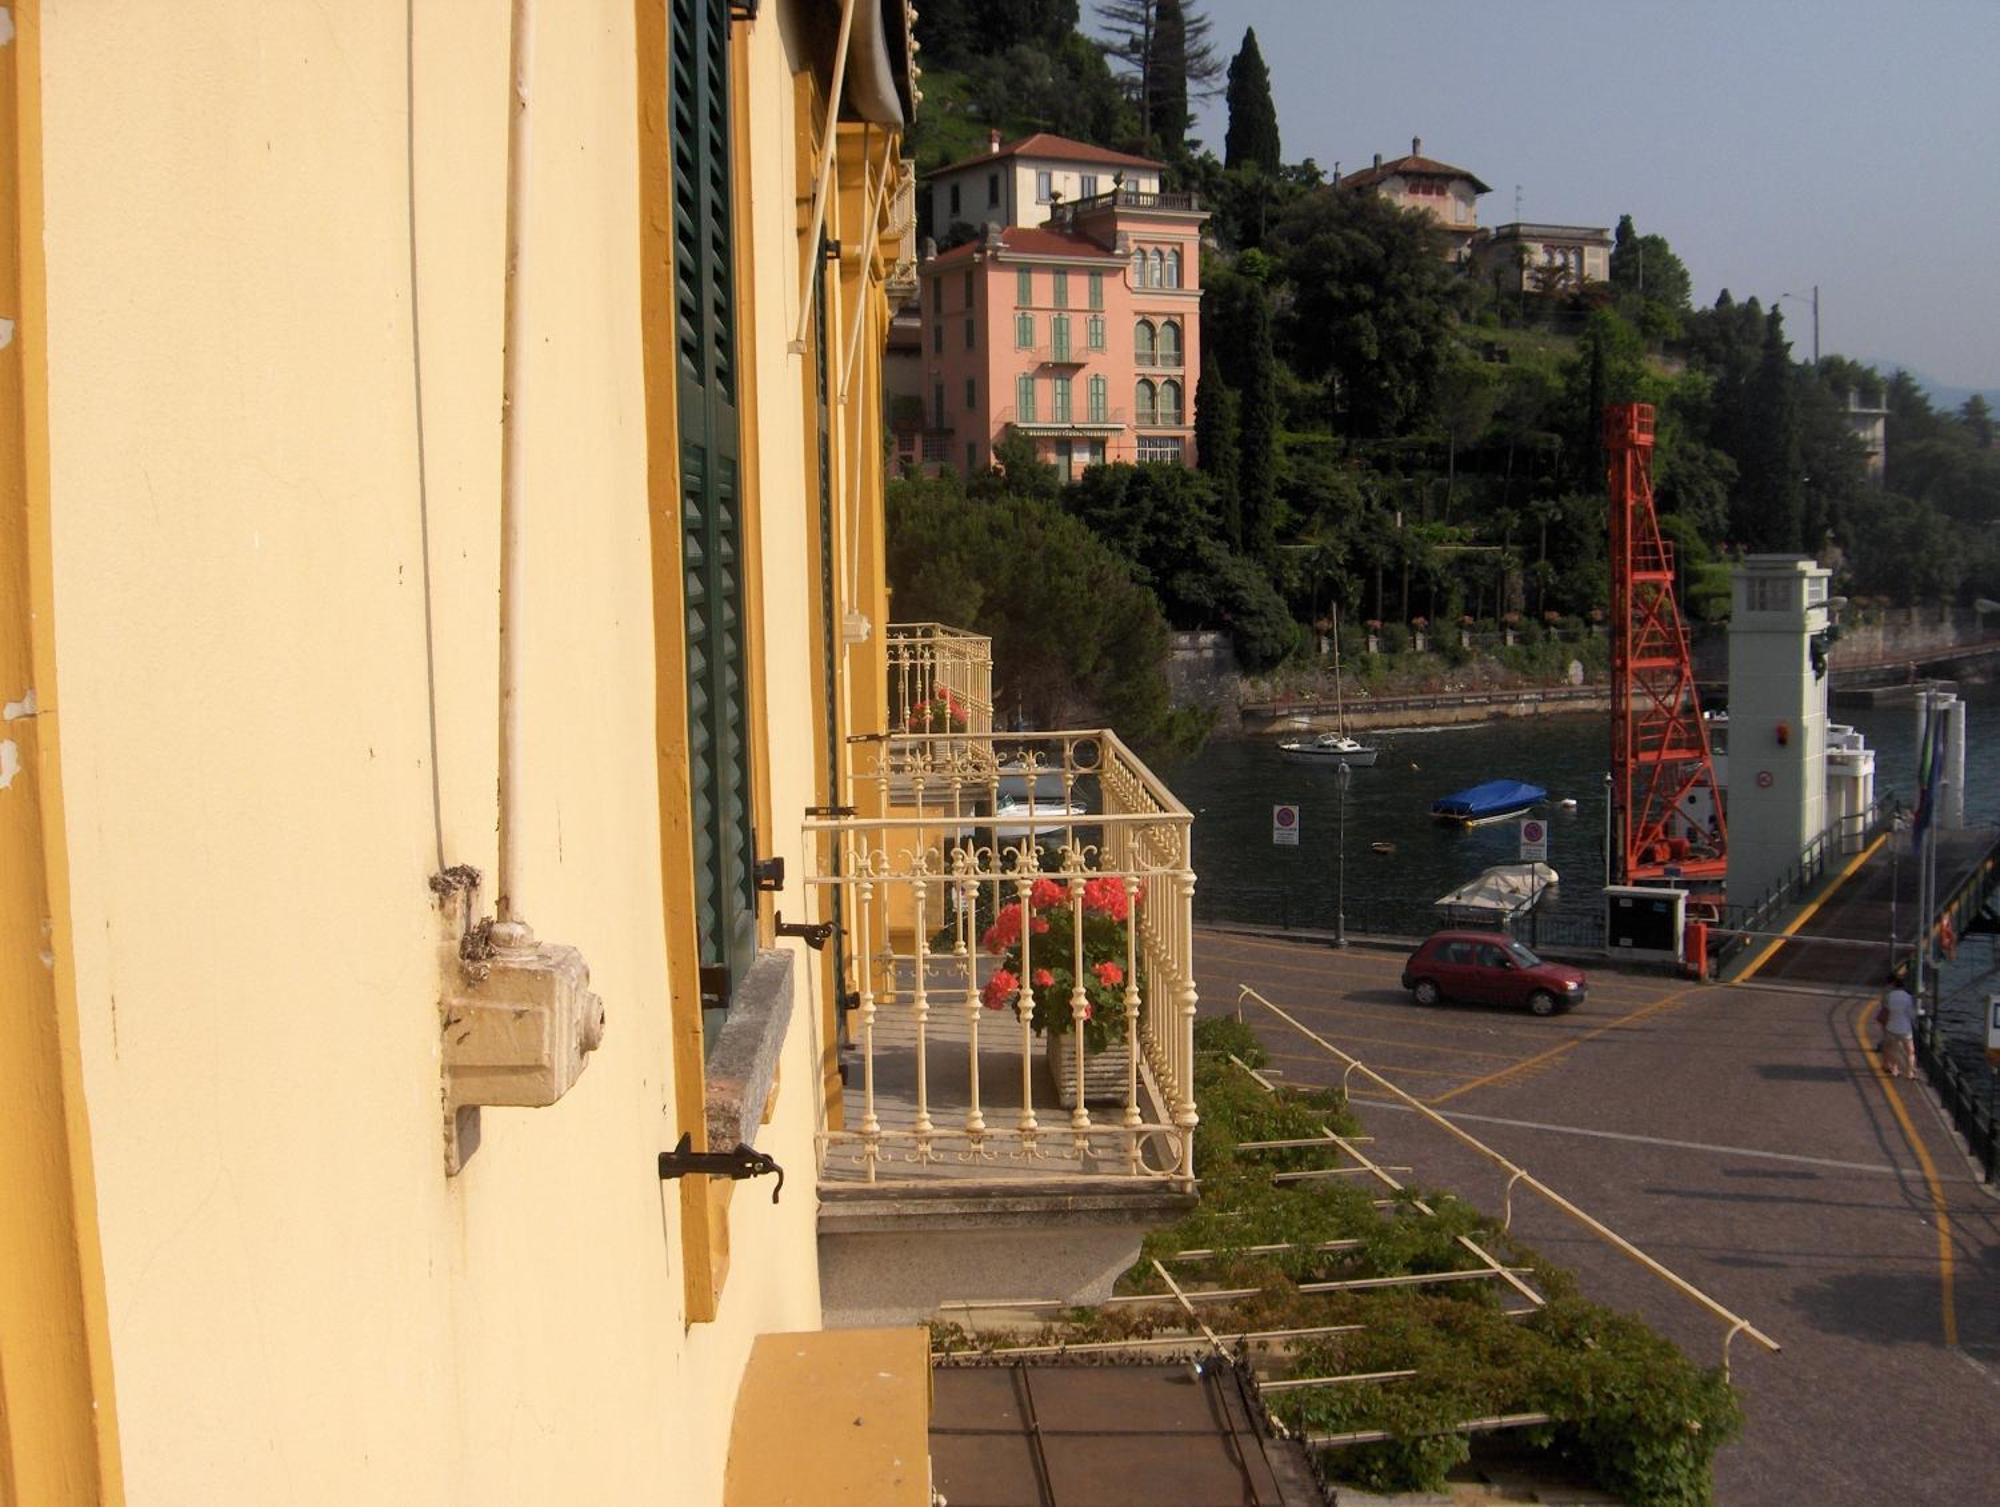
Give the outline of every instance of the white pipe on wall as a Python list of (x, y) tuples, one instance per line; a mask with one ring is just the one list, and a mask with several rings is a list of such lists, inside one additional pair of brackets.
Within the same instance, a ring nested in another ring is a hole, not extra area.
[(523, 568), (521, 512), (524, 464), (522, 427), (518, 420), (523, 406), (525, 329), (521, 293), (525, 213), (529, 175), (532, 0), (512, 0), (510, 18), (509, 81), (510, 86), (506, 193), (501, 430), (498, 781), (498, 847), (495, 910), (499, 923), (518, 920), (520, 778)]
[(796, 328), (788, 347), (790, 354), (803, 355), (807, 349), (806, 334), (812, 315), (812, 279), (820, 274), (818, 245), (825, 219), (838, 135), (837, 128), (857, 0), (843, 0), (831, 85), (827, 99), (826, 130), (820, 153), (808, 235), (804, 242), (809, 260), (800, 290), (800, 305)]

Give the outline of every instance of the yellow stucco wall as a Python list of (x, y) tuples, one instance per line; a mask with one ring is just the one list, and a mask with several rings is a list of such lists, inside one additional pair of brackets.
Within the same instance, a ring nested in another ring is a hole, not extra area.
[[(819, 1030), (803, 967), (775, 1117), (759, 1142), (793, 1173), (780, 1206), (751, 1183), (731, 1203), (730, 1279), (714, 1324), (684, 1324), (679, 1196), (654, 1175), (676, 1115), (662, 908), (641, 361), (632, 0), (542, 4), (536, 33), (524, 299), (524, 842), (518, 906), (543, 938), (581, 947), (608, 1012), (608, 1034), (573, 1092), (548, 1110), (485, 1110), (483, 1145), (457, 1179), (442, 1173), (437, 998), (457, 929), (424, 887), (437, 862), (430, 740), (435, 715), (443, 856), (493, 870), (498, 435), (508, 7), (496, 0), (415, 6), (415, 205), (436, 693), (428, 689), (413, 333), (405, 6), (196, 0), (166, 8), (50, 2), (42, 41), (49, 320), (49, 467), (76, 986), (124, 1464), (132, 1502), (714, 1502), (737, 1381), (756, 1333), (819, 1323), (811, 1177)], [(767, 4), (748, 36), (755, 322), (771, 812), (763, 843), (800, 875), (799, 817), (812, 799), (804, 427), (789, 336), (798, 305), (791, 73), (807, 64), (789, 6)], [(808, 910), (797, 878), (781, 903)]]

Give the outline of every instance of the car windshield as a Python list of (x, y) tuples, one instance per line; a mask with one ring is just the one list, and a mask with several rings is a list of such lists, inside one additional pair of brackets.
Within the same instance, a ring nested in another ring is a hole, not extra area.
[(1523, 967), (1539, 967), (1542, 961), (1537, 955), (1524, 945), (1516, 941), (1511, 941), (1506, 944), (1507, 950), (1517, 964)]

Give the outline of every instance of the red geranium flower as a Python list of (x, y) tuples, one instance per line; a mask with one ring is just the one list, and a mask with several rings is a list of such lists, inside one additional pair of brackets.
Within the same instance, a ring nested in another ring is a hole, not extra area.
[(1055, 982), (1053, 973), (1046, 968), (1036, 969), (1033, 975), (1033, 981), (1036, 987), (1045, 988), (1053, 986)]
[(998, 1010), (1005, 1006), (1018, 988), (1018, 978), (1005, 968), (994, 973), (983, 988), (981, 994), (982, 1003), (988, 1010)]
[(1096, 964), (1094, 971), (1099, 981), (1107, 987), (1116, 987), (1123, 984), (1125, 975), (1121, 966), (1115, 962), (1107, 960)]

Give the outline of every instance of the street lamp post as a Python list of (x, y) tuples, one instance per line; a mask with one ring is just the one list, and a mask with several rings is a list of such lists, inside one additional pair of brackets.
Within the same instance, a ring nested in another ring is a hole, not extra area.
[(1814, 284), (1809, 295), (1794, 293), (1780, 293), (1779, 298), (1809, 303), (1812, 311), (1813, 333), (1813, 363), (1815, 372), (1819, 371), (1820, 357), (1820, 340), (1819, 285)]
[(1338, 850), (1337, 869), (1337, 904), (1335, 948), (1347, 947), (1344, 910), (1345, 828), (1345, 808), (1352, 775), (1351, 767), (1344, 761), (1336, 765), (1336, 779), (1338, 790), (1337, 846)]

